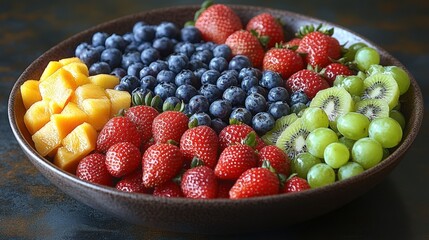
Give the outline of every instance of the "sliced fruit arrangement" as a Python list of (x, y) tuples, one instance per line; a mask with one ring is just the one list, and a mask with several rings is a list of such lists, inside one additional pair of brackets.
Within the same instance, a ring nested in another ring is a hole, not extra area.
[(23, 120), (32, 137), (36, 150), (59, 167), (83, 180), (112, 187), (122, 191), (147, 194), (162, 197), (211, 198), (228, 198), (235, 199), (297, 192), (326, 185), (355, 176), (381, 162), (401, 142), (406, 120), (400, 111), (401, 95), (406, 93), (410, 85), (409, 75), (401, 67), (380, 65), (380, 56), (375, 49), (363, 43), (355, 43), (346, 47), (334, 34), (334, 29), (327, 29), (322, 26), (303, 26), (293, 35), (284, 30), (287, 23), (266, 12), (257, 15), (244, 23), (229, 6), (208, 1), (182, 29), (170, 21), (154, 25), (139, 21), (124, 35), (96, 32), (90, 42), (83, 42), (75, 48), (75, 57), (50, 62), (38, 80), (28, 80), (21, 87), (22, 100), (27, 111)]

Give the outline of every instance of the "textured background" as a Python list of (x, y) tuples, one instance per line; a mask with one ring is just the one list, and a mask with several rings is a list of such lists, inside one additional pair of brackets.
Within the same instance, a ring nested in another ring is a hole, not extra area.
[[(416, 140), (399, 166), (382, 182), (369, 192), (343, 207), (328, 214), (301, 224), (288, 226), (275, 232), (265, 232), (236, 236), (203, 236), (191, 234), (166, 233), (133, 225), (85, 206), (64, 194), (45, 179), (31, 164), (26, 158), (13, 137), (7, 118), (7, 100), (13, 84), (23, 70), (34, 60), (44, 52), (61, 41), (83, 30), (100, 23), (133, 13), (158, 8), (189, 4), (200, 4), (200, 1), (159, 1), (155, 2), (124, 0), (119, 1), (79, 0), (63, 2), (57, 1), (5, 1), (0, 2), (0, 195), (0, 239), (142, 239), (280, 239), (291, 238), (308, 239), (318, 237), (336, 239), (377, 239), (390, 237), (396, 239), (429, 239), (429, 193), (426, 189), (429, 178), (429, 163), (424, 149), (429, 138), (428, 125), (424, 123)], [(366, 37), (388, 51), (406, 66), (418, 81), (424, 95), (429, 94), (426, 66), (429, 60), (429, 2), (413, 0), (375, 1), (366, 0), (356, 1), (283, 1), (266, 0), (262, 1), (216, 1), (225, 3), (256, 5), (287, 10), (326, 20), (341, 25)], [(425, 104), (429, 100), (425, 96)]]

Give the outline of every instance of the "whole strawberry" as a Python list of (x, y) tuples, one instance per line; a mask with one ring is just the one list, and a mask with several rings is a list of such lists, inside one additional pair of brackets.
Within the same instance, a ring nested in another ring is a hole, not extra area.
[(165, 111), (154, 118), (152, 125), (152, 130), (153, 136), (155, 143), (165, 143), (169, 140), (173, 140), (179, 144), (182, 134), (188, 129), (188, 125), (189, 119), (183, 112), (177, 111)]
[(315, 72), (307, 69), (303, 69), (295, 73), (286, 81), (286, 85), (287, 89), (293, 93), (297, 91), (304, 91), (304, 92), (310, 100), (316, 95), (318, 91), (325, 89), (330, 87), (328, 82)]
[(229, 198), (229, 192), (233, 185), (234, 185), (235, 181), (222, 180), (218, 180), (218, 189), (217, 198)]
[(243, 28), (241, 21), (237, 14), (229, 7), (225, 5), (221, 4), (215, 4), (210, 6), (203, 6), (201, 10), (196, 14), (195, 27), (201, 31), (202, 37), (205, 41), (209, 41), (213, 42), (217, 44), (221, 44), (225, 43), (226, 39), (234, 32)]
[(297, 176), (293, 176), (287, 180), (284, 185), (283, 192), (284, 193), (296, 192), (306, 190), (311, 188), (307, 181), (304, 179)]
[(273, 168), (274, 168), (277, 173), (286, 175), (287, 176), (289, 175), (291, 166), (291, 163), (286, 153), (275, 145), (268, 145), (260, 150), (258, 154), (259, 158), (258, 165), (262, 166), (264, 161), (268, 161)]
[(215, 173), (218, 178), (224, 180), (233, 180), (237, 179), (242, 173), (249, 169), (257, 166), (257, 162), (258, 158), (253, 148), (247, 145), (241, 144), (238, 144), (229, 146), (223, 150), (220, 156), (217, 164), (215, 168)]
[(106, 158), (105, 162), (108, 170), (111, 175), (115, 177), (121, 177), (125, 175), (129, 174), (136, 170), (141, 164), (141, 154), (138, 148), (133, 144), (129, 142), (122, 142), (114, 145), (110, 147), (106, 153)]
[(248, 57), (254, 67), (261, 67), (264, 56), (264, 50), (258, 38), (248, 31), (244, 30), (238, 30), (230, 35), (224, 43), (230, 47), (233, 55), (244, 55)]
[(76, 176), (80, 179), (90, 182), (103, 185), (109, 186), (113, 186), (113, 178), (108, 171), (105, 164), (105, 155), (98, 153), (92, 153), (83, 158), (78, 164), (76, 172)]
[[(219, 138), (220, 150), (222, 151), (227, 147), (242, 142), (250, 132), (255, 131), (251, 127), (245, 124), (231, 124), (224, 128), (219, 134)], [(261, 149), (266, 145), (259, 136), (256, 136), (256, 146), (254, 147), (257, 151)]]
[(265, 47), (267, 49), (274, 47), (276, 43), (280, 43), (284, 41), (284, 32), (283, 27), (279, 20), (275, 18), (275, 17), (268, 13), (262, 13), (250, 19), (246, 26), (246, 31), (254, 31), (258, 34), (257, 36), (261, 38), (266, 38), (266, 42)]
[(231, 189), (229, 193), (231, 199), (236, 199), (263, 196), (278, 194), (279, 192), (279, 187), (280, 183), (277, 175), (266, 168), (260, 167), (247, 169), (238, 179), (234, 185)]
[(165, 197), (169, 198), (174, 197), (183, 197), (183, 194), (180, 186), (176, 183), (172, 181), (169, 181), (159, 186), (155, 187), (153, 192), (153, 196), (161, 197)]
[(288, 48), (292, 48), (297, 49), (301, 41), (301, 38), (296, 37), (283, 44), (282, 45), (283, 47)]
[(142, 181), (142, 172), (140, 168), (132, 173), (124, 176), (122, 178), (116, 185), (116, 189), (127, 192), (146, 193), (150, 192), (149, 189), (145, 188)]
[(144, 143), (148, 141), (152, 136), (152, 123), (155, 118), (159, 113), (158, 112), (155, 108), (149, 106), (141, 105), (137, 105), (139, 106), (134, 106), (125, 111), (125, 116), (131, 120), (136, 126), (138, 131), (140, 133), (142, 140), (140, 140)]
[(142, 142), (142, 138), (136, 126), (129, 118), (122, 116), (117, 116), (109, 120), (100, 132), (97, 139), (97, 143), (96, 150), (100, 152), (104, 153), (113, 145), (120, 142), (129, 142), (133, 144), (137, 147), (141, 147), (140, 146)]
[(218, 189), (218, 184), (217, 179), (214, 173), (213, 169), (206, 166), (197, 166), (189, 169), (182, 175), (181, 186), (182, 191), (185, 197), (189, 198), (200, 199), (209, 199), (216, 198)]
[(142, 158), (143, 172), (143, 184), (148, 188), (159, 186), (169, 181), (176, 176), (182, 167), (184, 160), (183, 156), (180, 150), (177, 146), (171, 144), (165, 143), (161, 143), (159, 144), (153, 145), (147, 149)]
[(283, 79), (287, 79), (293, 74), (304, 68), (304, 63), (300, 55), (296, 52), (292, 50), (285, 48), (272, 48), (267, 51), (263, 59), (263, 70), (269, 70), (277, 72), (281, 75)]
[(321, 72), (323, 76), (331, 86), (332, 86), (337, 76), (341, 75), (346, 76), (348, 76), (353, 75), (353, 71), (345, 65), (340, 63), (331, 63), (322, 70)]
[(205, 126), (200, 126), (192, 128), (185, 131), (180, 140), (180, 149), (184, 156), (186, 162), (191, 162), (194, 157), (198, 158), (202, 161), (204, 165), (210, 168), (214, 169), (217, 162), (219, 146), (218, 137), (215, 131), (211, 127)]

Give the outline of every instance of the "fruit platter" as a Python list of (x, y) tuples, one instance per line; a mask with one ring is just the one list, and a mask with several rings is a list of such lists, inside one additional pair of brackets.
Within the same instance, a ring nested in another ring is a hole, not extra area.
[(131, 222), (154, 228), (181, 231), (214, 233), (249, 231), (257, 227), (279, 227), (310, 219), (340, 207), (372, 188), (392, 171), (415, 139), (422, 120), (423, 105), (420, 90), (414, 78), (400, 62), (369, 40), (338, 25), (287, 11), (255, 7), (218, 4), (208, 1), (199, 6), (187, 6), (155, 10), (127, 16), (98, 25), (61, 42), (34, 61), (17, 80), (9, 98), (9, 119), (13, 132), (24, 152), (40, 172), (61, 190), (83, 203)]

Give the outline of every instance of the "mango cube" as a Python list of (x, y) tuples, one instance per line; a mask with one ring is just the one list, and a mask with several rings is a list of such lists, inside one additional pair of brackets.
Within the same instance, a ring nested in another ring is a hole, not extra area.
[(110, 100), (111, 104), (110, 115), (110, 117), (112, 117), (118, 113), (120, 109), (127, 109), (130, 107), (131, 103), (131, 96), (129, 92), (125, 91), (120, 91), (112, 89), (106, 89), (106, 94)]
[(46, 124), (40, 129), (35, 133), (32, 135), (32, 139), (35, 145), (36, 150), (43, 156), (51, 155), (60, 147), (61, 143), (62, 140), (64, 136), (60, 136), (60, 133), (56, 126), (53, 122), (49, 122)]
[(80, 108), (82, 108), (82, 102), (87, 99), (108, 99), (104, 90), (104, 89), (97, 85), (90, 83), (77, 87), (71, 100), (73, 102), (77, 103)]
[(78, 62), (82, 62), (79, 58), (75, 57), (69, 57), (71, 58), (66, 58), (59, 60), (59, 64), (60, 63), (64, 66), (69, 64), (72, 63)]
[(112, 89), (117, 85), (119, 84), (119, 78), (115, 76), (107, 74), (96, 74), (98, 75), (90, 76), (89, 78), (90, 82), (99, 86), (105, 89)]
[(39, 81), (35, 80), (26, 80), (20, 87), (21, 95), (23, 102), (24, 105), (26, 109), (29, 109), (31, 105), (38, 101), (42, 100), (42, 98), (39, 91)]
[(78, 107), (75, 103), (69, 102), (60, 114), (53, 114), (50, 119), (50, 121), (54, 123), (59, 132), (60, 137), (61, 136), (65, 136), (69, 134), (73, 129), (83, 123), (87, 120), (87, 116), (85, 112), (78, 108)]
[(51, 114), (49, 106), (49, 101), (45, 100), (42, 100), (35, 103), (28, 109), (24, 115), (24, 122), (30, 134), (32, 135), (42, 128), (45, 124), (49, 122)]
[(84, 63), (80, 62), (71, 62), (63, 67), (63, 69), (71, 73), (72, 75), (75, 79), (76, 84), (79, 86), (89, 83), (90, 83), (89, 78), (88, 80), (89, 72), (89, 71), (87, 67)]
[(58, 105), (62, 110), (72, 95), (77, 86), (75, 81), (72, 75), (67, 71), (63, 69), (59, 69), (53, 74), (47, 78), (39, 84), (39, 88), (42, 99), (52, 101)]
[(40, 81), (44, 81), (46, 79), (54, 73), (63, 66), (60, 62), (56, 61), (50, 61), (47, 66), (44, 70), (40, 78)]
[(110, 118), (110, 100), (106, 98), (104, 99), (87, 99), (83, 100), (82, 104), (82, 108), (87, 115), (88, 116), (87, 121), (90, 124), (98, 131), (101, 130)]

